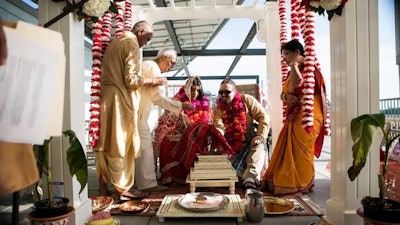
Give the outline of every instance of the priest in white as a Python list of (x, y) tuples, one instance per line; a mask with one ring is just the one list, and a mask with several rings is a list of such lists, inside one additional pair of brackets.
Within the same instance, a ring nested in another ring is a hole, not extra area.
[[(170, 111), (178, 115), (182, 109), (187, 110), (192, 110), (195, 108), (190, 104), (172, 100), (166, 98), (161, 94), (158, 86), (150, 87), (141, 87), (141, 99), (139, 107), (139, 131), (141, 143), (140, 147), (141, 151), (141, 157), (137, 158), (135, 164), (135, 174), (136, 188), (139, 190), (149, 192), (156, 192), (166, 190), (166, 186), (158, 185), (156, 174), (154, 156), (152, 142), (151, 131), (148, 120), (153, 104)], [(176, 65), (177, 55), (175, 50), (171, 48), (164, 48), (158, 51), (157, 57), (153, 60), (147, 60), (142, 63), (142, 76), (148, 78), (161, 77), (163, 72), (167, 72)]]

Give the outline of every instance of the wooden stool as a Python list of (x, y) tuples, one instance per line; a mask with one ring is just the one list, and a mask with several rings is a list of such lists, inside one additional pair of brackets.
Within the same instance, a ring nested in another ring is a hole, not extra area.
[(229, 187), (230, 194), (235, 194), (235, 184), (238, 180), (236, 173), (230, 161), (228, 160), (227, 155), (199, 155), (198, 158), (199, 160), (195, 162), (194, 167), (192, 167), (190, 173), (185, 182), (190, 184), (190, 192), (194, 194), (196, 187)]

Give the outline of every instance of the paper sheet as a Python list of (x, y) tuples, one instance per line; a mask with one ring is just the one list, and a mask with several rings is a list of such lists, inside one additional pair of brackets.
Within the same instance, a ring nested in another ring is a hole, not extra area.
[(42, 144), (44, 140), (51, 136), (60, 136), (62, 128), (62, 118), (64, 99), (65, 65), (64, 44), (60, 33), (34, 25), (22, 22), (18, 22), (16, 29), (5, 27), (8, 51), (8, 57), (6, 65), (0, 67), (0, 140), (10, 142), (21, 143)]

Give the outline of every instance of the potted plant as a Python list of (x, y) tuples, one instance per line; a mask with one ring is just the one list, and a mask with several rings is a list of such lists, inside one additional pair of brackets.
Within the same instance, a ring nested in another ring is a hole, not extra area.
[(382, 142), (385, 146), (384, 153), (384, 158), (378, 175), (379, 197), (375, 197), (367, 196), (362, 199), (363, 210), (364, 216), (375, 221), (380, 221), (392, 223), (400, 223), (400, 203), (385, 197), (388, 188), (387, 181), (388, 164), (393, 142), (400, 137), (400, 134), (392, 135), (389, 128), (385, 128), (385, 114), (365, 114), (352, 119), (351, 124), (351, 133), (353, 141), (352, 152), (353, 150), (353, 164), (348, 170), (348, 176), (351, 181), (354, 181), (366, 163), (366, 159), (372, 146), (372, 143), (377, 133), (380, 132), (383, 134), (383, 138)]
[[(53, 137), (51, 137), (44, 141), (43, 145), (34, 145), (33, 148), (37, 163), (40, 176), (41, 178), (44, 173), (47, 177), (47, 181), (48, 199), (40, 200), (34, 203), (35, 209), (29, 216), (31, 220), (35, 218), (40, 218), (39, 220), (47, 219), (50, 217), (55, 217), (57, 218), (64, 214), (70, 215), (74, 211), (73, 207), (68, 206), (69, 199), (58, 196), (54, 196), (53, 189), (53, 182), (52, 167), (50, 157), (50, 143)], [(75, 175), (81, 186), (79, 194), (83, 191), (87, 183), (88, 177), (88, 172), (87, 161), (84, 150), (75, 133), (71, 130), (63, 131), (63, 135), (68, 137), (70, 145), (66, 151), (67, 161), (70, 171), (71, 176)]]

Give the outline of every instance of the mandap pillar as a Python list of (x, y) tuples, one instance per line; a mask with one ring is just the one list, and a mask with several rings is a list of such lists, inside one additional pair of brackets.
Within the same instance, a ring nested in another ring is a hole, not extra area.
[[(76, 12), (68, 14), (60, 20), (49, 27), (48, 28), (62, 33), (64, 43), (66, 60), (65, 92), (64, 97), (63, 126), (62, 130), (71, 129), (76, 133), (81, 143), (85, 143), (85, 125), (84, 86), (84, 23), (77, 20)], [(54, 181), (60, 181), (64, 183), (64, 196), (70, 199), (70, 203), (75, 209), (75, 213), (69, 217), (70, 225), (78, 225), (85, 224), (91, 216), (91, 202), (88, 198), (88, 188), (87, 187), (79, 195), (80, 185), (75, 177), (70, 177), (69, 168), (66, 161), (66, 154), (64, 150), (68, 147), (68, 140), (64, 137), (60, 137), (52, 141), (52, 160)], [(39, 0), (39, 24), (44, 24), (58, 15), (63, 12), (63, 9), (66, 5), (65, 1), (60, 2), (56, 2), (45, 0)]]
[(331, 79), (332, 89), (331, 93), (332, 139), (331, 186), (330, 197), (326, 205), (326, 214), (324, 218), (329, 224), (338, 225), (353, 224), (351, 225), (363, 224), (363, 219), (356, 214), (357, 208), (361, 207), (361, 199), (366, 195), (378, 196), (377, 177), (379, 166), (379, 151), (373, 152), (360, 176), (352, 183), (347, 176), (347, 169), (352, 165), (352, 141), (350, 133), (350, 120), (359, 115), (369, 113), (377, 113), (379, 109), (379, 75), (378, 28), (378, 0), (353, 0), (347, 2), (341, 16), (334, 15), (330, 23)]

